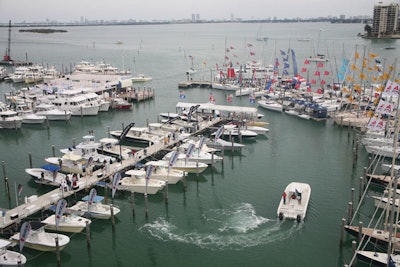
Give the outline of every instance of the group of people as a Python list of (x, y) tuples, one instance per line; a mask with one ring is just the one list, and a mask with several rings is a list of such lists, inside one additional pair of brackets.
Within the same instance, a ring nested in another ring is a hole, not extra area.
[(65, 180), (64, 180), (61, 182), (60, 189), (66, 192), (70, 190), (76, 190), (79, 188), (78, 181), (78, 175), (76, 174), (70, 175), (72, 174), (67, 174)]

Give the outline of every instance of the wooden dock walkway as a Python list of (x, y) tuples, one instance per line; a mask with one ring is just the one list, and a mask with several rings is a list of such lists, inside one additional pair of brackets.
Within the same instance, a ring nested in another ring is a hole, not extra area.
[[(164, 140), (139, 150), (130, 158), (111, 164), (104, 170), (100, 169), (81, 177), (78, 182), (79, 188), (80, 189), (63, 192), (60, 188), (57, 188), (37, 197), (28, 197), (26, 202), (12, 209), (4, 210), (2, 218), (0, 220), (0, 230), (3, 234), (5, 229), (31, 215), (49, 207), (55, 204), (60, 200), (82, 190), (88, 189), (96, 185), (100, 181), (113, 177), (118, 171), (120, 173), (132, 168), (137, 163), (148, 157), (149, 157), (164, 149), (167, 149), (172, 147), (187, 137), (183, 136), (182, 137), (178, 136), (174, 141), (172, 138)], [(199, 126), (198, 130), (191, 134), (195, 135), (210, 127), (214, 126), (223, 121), (219, 118), (214, 118), (210, 120), (202, 122)]]

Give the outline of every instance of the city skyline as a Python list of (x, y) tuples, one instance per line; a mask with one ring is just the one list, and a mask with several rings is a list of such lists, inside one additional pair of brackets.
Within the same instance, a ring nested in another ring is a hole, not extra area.
[[(238, 19), (251, 20), (280, 19), (331, 17), (345, 16), (346, 18), (363, 16), (372, 17), (373, 7), (379, 2), (375, 0), (339, 0), (335, 1), (325, 0), (282, 0), (278, 2), (267, 0), (251, 0), (247, 1), (237, 0), (225, 0), (213, 1), (209, 0), (197, 1), (189, 0), (184, 2), (176, 0), (165, 1), (161, 0), (152, 0), (145, 2), (140, 2), (125, 0), (116, 0), (107, 2), (90, 0), (82, 1), (73, 0), (67, 1), (41, 0), (18, 0), (14, 1), (0, 1), (0, 23), (6, 23), (10, 20), (15, 23), (24, 22), (42, 22), (47, 21), (70, 22), (79, 22), (83, 19), (88, 20), (123, 21), (127, 20), (144, 21), (155, 21), (191, 20), (193, 14), (199, 15), (200, 20), (227, 20)], [(385, 3), (398, 2), (400, 1), (383, 1)]]

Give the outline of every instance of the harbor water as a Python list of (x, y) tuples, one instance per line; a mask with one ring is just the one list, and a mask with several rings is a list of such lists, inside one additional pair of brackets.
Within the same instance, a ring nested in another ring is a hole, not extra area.
[[(61, 253), (61, 267), (82, 266), (220, 266), (342, 266), (350, 261), (352, 255), (351, 242), (354, 238), (345, 233), (343, 246), (339, 246), (342, 218), (346, 218), (352, 187), (358, 195), (360, 177), (368, 163), (368, 155), (360, 143), (356, 162), (353, 153), (355, 131), (335, 125), (332, 120), (321, 121), (307, 120), (258, 108), (263, 120), (268, 122), (269, 133), (250, 141), (243, 141), (246, 146), (241, 152), (225, 151), (223, 163), (217, 163), (197, 177), (194, 173), (187, 176), (186, 191), (180, 183), (168, 187), (168, 205), (165, 204), (163, 193), (148, 196), (148, 218), (145, 217), (146, 207), (143, 195), (134, 194), (134, 206), (130, 194), (118, 191), (113, 201), (122, 211), (117, 215), (114, 231), (110, 220), (94, 220), (91, 226), (91, 247), (87, 247), (85, 233), (73, 234), (69, 244)], [(121, 69), (130, 69), (134, 75), (142, 73), (153, 78), (152, 82), (133, 85), (140, 89), (151, 87), (155, 92), (155, 99), (134, 104), (131, 110), (114, 110), (91, 117), (73, 117), (68, 123), (51, 121), (48, 128), (44, 125), (23, 126), (18, 130), (0, 130), (0, 157), (10, 184), (11, 198), (7, 197), (4, 183), (0, 182), (0, 207), (8, 209), (16, 206), (14, 186), (22, 183), (23, 189), (19, 201), (23, 201), (24, 196), (39, 195), (51, 189), (34, 183), (24, 169), (29, 167), (28, 153), (32, 154), (34, 168), (44, 165), (44, 158), (52, 155), (52, 145), (59, 156), (59, 149), (71, 146), (74, 140), (78, 143), (92, 129), (97, 139), (107, 136), (108, 130), (117, 130), (132, 122), (137, 126), (145, 126), (147, 122), (157, 122), (159, 112), (175, 112), (175, 106), (178, 101), (199, 103), (208, 102), (210, 93), (214, 94), (217, 104), (241, 106), (258, 106), (250, 103), (248, 97), (234, 98), (231, 104), (226, 101), (227, 93), (207, 88), (178, 89), (178, 83), (187, 80), (186, 73), (192, 56), (197, 71), (193, 80), (210, 80), (217, 63), (222, 67), (227, 47), (236, 51), (237, 61), (243, 62), (259, 58), (270, 65), (282, 50), (293, 49), (296, 53), (299, 65), (318, 50), (329, 56), (332, 70), (344, 56), (350, 58), (356, 48), (378, 54), (390, 64), (395, 56), (396, 50), (385, 50), (384, 47), (397, 45), (398, 41), (376, 41), (359, 39), (356, 34), (363, 31), (363, 24), (300, 23), (264, 24), (265, 33), (269, 38), (267, 42), (255, 41), (259, 25), (250, 23), (220, 23), (214, 24), (66, 27), (67, 33), (42, 34), (25, 32), (18, 32), (18, 28), (13, 28), (11, 38), (11, 55), (14, 59), (30, 61), (67, 70), (82, 60), (94, 62), (104, 61)], [(284, 188), (292, 181), (308, 183), (313, 188), (305, 222), (278, 221), (276, 211)], [(56, 254), (49, 252), (41, 253), (24, 247), (23, 253), (28, 260), (25, 266), (56, 266)], [(22, 85), (0, 82), (0, 95), (21, 89)], [(8, 28), (0, 28), (0, 47), (7, 47)], [(184, 90), (185, 99), (180, 99), (180, 90)], [(104, 194), (104, 188), (97, 188), (99, 195)], [(306, 36), (312, 41), (298, 41)], [(40, 219), (38, 213), (29, 220)], [(249, 57), (250, 50), (256, 55)], [(84, 197), (84, 191), (77, 198)]]

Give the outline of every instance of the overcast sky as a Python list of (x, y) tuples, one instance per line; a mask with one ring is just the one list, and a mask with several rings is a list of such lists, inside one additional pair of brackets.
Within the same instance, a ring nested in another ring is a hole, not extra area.
[[(252, 19), (261, 19), (277, 17), (278, 19), (299, 17), (304, 18), (323, 16), (336, 16), (343, 15), (350, 16), (367, 15), (372, 16), (373, 7), (379, 0), (143, 0), (139, 1), (135, 0), (0, 0), (0, 23), (6, 23), (10, 20), (14, 22), (42, 22), (47, 20), (65, 22), (79, 21), (82, 16), (90, 20), (125, 20), (129, 19), (142, 20), (167, 20), (191, 18), (191, 14), (199, 14), (201, 19), (209, 20), (214, 19), (230, 19), (232, 14), (235, 18)], [(398, 1), (387, 1), (383, 2), (394, 2)]]

